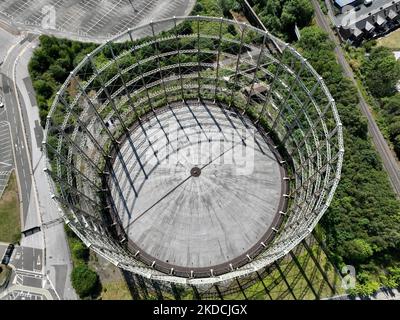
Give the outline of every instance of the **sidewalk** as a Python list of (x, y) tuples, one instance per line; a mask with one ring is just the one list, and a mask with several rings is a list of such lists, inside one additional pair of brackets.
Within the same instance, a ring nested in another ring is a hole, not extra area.
[[(59, 219), (60, 215), (59, 209), (51, 197), (47, 178), (43, 171), (45, 167), (44, 155), (41, 150), (43, 135), (43, 130), (40, 125), (39, 110), (36, 103), (35, 95), (27, 68), (29, 61), (38, 42), (34, 41), (20, 56), (18, 61), (16, 73), (17, 85), (20, 91), (21, 104), (25, 107), (26, 111), (27, 134), (29, 138), (28, 142), (31, 156), (35, 182), (38, 193), (39, 206), (42, 222), (41, 231), (44, 235), (45, 249), (45, 273), (52, 284), (48, 288), (53, 288), (61, 299), (73, 300), (78, 299), (70, 283), (70, 275), (72, 268), (69, 249), (64, 229), (63, 221)], [(49, 222), (57, 221), (57, 223), (49, 223)]]

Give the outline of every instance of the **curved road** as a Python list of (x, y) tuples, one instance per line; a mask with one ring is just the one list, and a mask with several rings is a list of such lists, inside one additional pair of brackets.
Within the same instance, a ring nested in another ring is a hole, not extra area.
[(368, 121), (368, 127), (374, 144), (381, 157), (384, 166), (389, 176), (390, 181), (394, 190), (398, 197), (400, 197), (400, 169), (396, 158), (389, 147), (385, 139), (379, 129), (375, 121), (367, 103), (364, 98), (359, 88), (352, 70), (346, 59), (339, 42), (331, 28), (329, 23), (323, 13), (317, 0), (311, 0), (314, 7), (317, 24), (327, 32), (330, 38), (335, 44), (335, 52), (338, 62), (342, 67), (345, 74), (355, 84), (360, 103), (360, 107), (362, 112)]

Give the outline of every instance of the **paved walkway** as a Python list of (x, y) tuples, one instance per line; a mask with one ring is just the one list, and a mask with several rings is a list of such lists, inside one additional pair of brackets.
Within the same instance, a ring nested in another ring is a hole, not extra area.
[(44, 298), (40, 299), (40, 296), (42, 296), (47, 300), (54, 300), (53, 297), (49, 291), (45, 289), (43, 289), (32, 287), (21, 285), (13, 285), (1, 293), (0, 294), (0, 300), (20, 300), (21, 298), (25, 300), (25, 299), (34, 300), (44, 300), (42, 299)]

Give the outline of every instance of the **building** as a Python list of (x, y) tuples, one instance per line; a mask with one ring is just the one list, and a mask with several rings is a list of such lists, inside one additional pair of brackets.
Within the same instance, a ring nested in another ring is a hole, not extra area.
[(339, 11), (341, 13), (343, 13), (345, 8), (349, 6), (354, 6), (354, 7), (361, 4), (364, 1), (362, 0), (334, 0), (333, 2), (335, 6)]
[(348, 13), (336, 16), (336, 25), (342, 39), (356, 45), (360, 44), (362, 41), (379, 37), (388, 33), (400, 26), (400, 0), (375, 0), (373, 4), (368, 7), (364, 6), (358, 11), (353, 10), (346, 12)]

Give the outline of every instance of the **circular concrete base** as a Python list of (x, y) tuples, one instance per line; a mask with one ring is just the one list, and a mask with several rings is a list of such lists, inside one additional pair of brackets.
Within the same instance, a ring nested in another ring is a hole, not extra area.
[(284, 186), (283, 179), (284, 171), (279, 162), (279, 156), (263, 133), (256, 129), (249, 119), (232, 110), (228, 110), (212, 104), (189, 102), (176, 104), (160, 109), (138, 122), (120, 146), (120, 154), (115, 159), (113, 165), (116, 179), (109, 179), (112, 198), (133, 252), (146, 263), (167, 270), (216, 270), (248, 259), (259, 253), (260, 243), (271, 238), (272, 230), (280, 220), (279, 210), (285, 205), (283, 196)]

